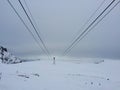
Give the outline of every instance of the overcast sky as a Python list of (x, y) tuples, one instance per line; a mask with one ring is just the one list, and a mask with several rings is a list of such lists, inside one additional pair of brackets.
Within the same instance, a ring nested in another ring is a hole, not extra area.
[[(79, 30), (99, 6), (103, 1), (104, 0), (26, 0), (26, 1), (35, 20), (37, 24), (39, 31), (40, 34), (45, 44), (49, 51), (52, 56), (61, 56), (64, 51), (71, 43), (75, 36), (83, 30)], [(112, 10), (110, 14), (105, 17), (91, 32), (74, 47), (68, 55), (68, 56), (81, 58), (82, 57), (88, 57), (105, 58), (109, 58), (120, 59), (120, 4)], [(0, 12), (1, 10), (0, 17), (0, 45), (2, 45), (6, 47), (14, 54), (20, 57), (30, 57), (43, 56), (44, 54), (32, 37), (23, 24), (19, 19), (15, 13), (7, 2), (7, 0), (1, 0), (0, 3)], [(34, 31), (27, 18), (19, 4), (17, 0), (10, 0), (13, 4), (19, 13), (25, 21), (30, 28), (35, 35)], [(86, 26), (85, 28), (89, 25), (112, 0), (105, 0), (105, 2), (103, 5), (94, 16), (91, 20)], [(24, 0), (21, 0), (24, 5)], [(120, 0), (116, 0), (116, 2), (118, 1)]]

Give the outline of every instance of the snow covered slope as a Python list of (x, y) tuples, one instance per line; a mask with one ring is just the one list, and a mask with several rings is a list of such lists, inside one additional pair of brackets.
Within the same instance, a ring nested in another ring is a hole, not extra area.
[(10, 64), (20, 63), (21, 61), (21, 60), (8, 52), (7, 48), (5, 48), (1, 46), (0, 47), (0, 62)]
[(55, 65), (52, 64), (52, 61), (44, 60), (40, 60), (42, 61), (30, 62), (23, 63), (17, 64), (0, 64), (0, 90), (120, 90), (120, 69), (119, 71), (120, 65), (120, 61), (110, 60), (106, 60), (103, 62), (98, 64), (92, 63), (84, 63), (78, 64), (70, 62), (57, 61)]

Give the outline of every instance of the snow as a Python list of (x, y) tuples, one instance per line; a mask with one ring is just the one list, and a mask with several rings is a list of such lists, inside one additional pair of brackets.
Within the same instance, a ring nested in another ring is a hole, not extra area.
[(1, 76), (0, 83), (0, 90), (120, 90), (120, 77), (119, 79), (120, 73), (120, 69), (119, 71), (120, 65), (120, 61), (118, 60), (104, 60), (104, 62), (97, 63), (97, 64), (93, 62), (87, 62), (77, 63), (60, 60), (56, 61), (56, 64), (51, 64), (53, 63), (52, 60), (41, 60), (39, 61), (35, 61), (27, 62), (16, 64), (0, 64), (0, 78)]

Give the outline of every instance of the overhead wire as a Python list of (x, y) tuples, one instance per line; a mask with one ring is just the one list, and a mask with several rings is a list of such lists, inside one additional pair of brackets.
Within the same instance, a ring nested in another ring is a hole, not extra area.
[(80, 41), (76, 41), (78, 42), (74, 44), (74, 46), (71, 47), (69, 51), (73, 48), (74, 48), (76, 44), (78, 44), (88, 33), (100, 23), (112, 10), (120, 3), (120, 0), (107, 12), (94, 26), (91, 27), (93, 28), (88, 29), (90, 30), (86, 32), (79, 40)]
[[(84, 36), (85, 33), (88, 32), (90, 27), (105, 13), (106, 10), (115, 2), (115, 0), (112, 0), (112, 2), (110, 2), (110, 4), (104, 9), (87, 28), (72, 42), (72, 44), (70, 44), (70, 46), (64, 51), (63, 56), (64, 56), (69, 53), (73, 47), (74, 46), (77, 44), (76, 42), (79, 42), (81, 40), (80, 38), (81, 38), (82, 36)], [(102, 21), (101, 19), (99, 22)], [(94, 28), (92, 28), (90, 31)], [(86, 34), (85, 36), (88, 35)], [(106, 15), (105, 15), (106, 16)], [(83, 39), (83, 38), (82, 38)], [(79, 39), (80, 39), (80, 40)]]
[(38, 30), (38, 28), (37, 24), (33, 16), (27, 3), (26, 0), (23, 0), (28, 11), (31, 17), (31, 18), (35, 25)]
[(46, 46), (38, 32), (38, 31), (32, 21), (26, 10), (23, 5), (21, 1), (22, 0), (18, 0), (18, 1), (20, 4), (27, 17), (31, 24), (37, 35), (43, 46), (48, 55), (51, 57), (51, 56)]
[(78, 36), (81, 30), (83, 30), (85, 27), (90, 21), (93, 17), (94, 15), (95, 17), (95, 15), (101, 7), (102, 7), (106, 0), (103, 0), (98, 7), (91, 15), (82, 26), (77, 32), (75, 36), (73, 40), (77, 37), (76, 36)]
[(22, 18), (13, 5), (10, 1), (11, 0), (7, 0), (8, 3), (14, 11), (20, 20), (28, 31), (31, 35), (37, 44), (40, 48), (41, 50), (42, 48), (42, 50), (46, 55), (46, 53), (39, 43), (37, 39), (36, 39), (34, 35), (31, 31), (30, 29), (27, 25)]
[[(28, 5), (26, 1), (27, 0), (23, 0), (26, 7), (30, 15), (31, 19), (34, 23), (37, 31), (38, 29), (40, 31), (37, 24), (35, 19), (34, 18)], [(51, 56), (47, 48), (46, 47), (47, 51), (47, 55), (48, 54), (50, 55), (47, 57), (51, 57)], [(39, 33), (41, 36), (40, 32)], [(43, 39), (42, 37), (41, 39)]]
[(91, 15), (82, 26), (77, 32), (74, 37), (73, 36), (72, 42), (77, 38), (75, 37), (80, 35), (79, 34), (85, 27), (90, 21), (97, 12), (102, 6), (105, 2), (107, 0), (103, 0), (98, 7)]

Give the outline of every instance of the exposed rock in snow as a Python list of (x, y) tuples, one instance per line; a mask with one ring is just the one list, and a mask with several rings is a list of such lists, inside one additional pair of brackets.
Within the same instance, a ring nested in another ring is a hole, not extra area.
[(0, 47), (0, 62), (4, 63), (9, 64), (21, 63), (23, 61), (21, 60), (8, 52), (7, 48), (5, 48), (1, 46)]

